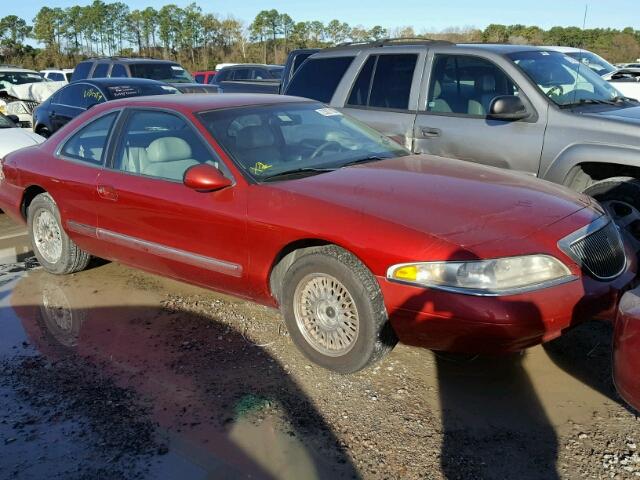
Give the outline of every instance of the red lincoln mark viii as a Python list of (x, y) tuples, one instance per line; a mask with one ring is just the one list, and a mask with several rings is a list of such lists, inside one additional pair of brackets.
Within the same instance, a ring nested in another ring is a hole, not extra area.
[(49, 273), (66, 274), (83, 270), (93, 255), (281, 308), (293, 341), (314, 363), (341, 372), (354, 372), (381, 358), (398, 341), (439, 350), (500, 353), (519, 350), (556, 337), (582, 319), (614, 317), (620, 294), (635, 276), (636, 264), (613, 223), (592, 200), (555, 185), (496, 169), (432, 156), (415, 156), (385, 137), (337, 111), (315, 102), (289, 96), (226, 95), (210, 96), (143, 97), (105, 103), (81, 115), (40, 146), (21, 150), (4, 159), (0, 184), (0, 207), (14, 218), (27, 223), (37, 258)]

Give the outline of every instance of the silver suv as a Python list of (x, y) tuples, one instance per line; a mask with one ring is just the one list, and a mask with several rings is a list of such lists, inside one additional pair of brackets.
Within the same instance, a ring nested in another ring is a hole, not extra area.
[(305, 60), (284, 90), (286, 94), (307, 97), (322, 101), (363, 121), (418, 153), (427, 153), (515, 170), (561, 184), (596, 197), (619, 224), (629, 232), (630, 240), (640, 251), (640, 103), (625, 97), (611, 85), (582, 63), (562, 53), (539, 47), (513, 45), (455, 44), (439, 41), (388, 41), (346, 45), (319, 51)]

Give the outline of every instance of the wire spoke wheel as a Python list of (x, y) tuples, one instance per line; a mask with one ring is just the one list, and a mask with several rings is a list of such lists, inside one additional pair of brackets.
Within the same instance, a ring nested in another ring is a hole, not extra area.
[(322, 273), (314, 273), (306, 276), (298, 283), (294, 295), (294, 313), (297, 326), (306, 341), (317, 351), (327, 356), (338, 357), (347, 354), (355, 345), (360, 329), (360, 323), (357, 308), (354, 300), (347, 288), (338, 280), (330, 275)]
[(59, 261), (62, 255), (62, 236), (60, 227), (54, 215), (48, 210), (43, 209), (38, 211), (34, 219), (33, 224), (34, 242), (37, 249), (47, 262), (54, 264)]

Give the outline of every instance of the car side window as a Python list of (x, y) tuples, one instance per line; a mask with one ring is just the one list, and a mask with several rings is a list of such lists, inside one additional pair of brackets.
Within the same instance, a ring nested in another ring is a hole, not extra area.
[(83, 91), (86, 87), (86, 85), (78, 84), (72, 84), (67, 86), (62, 89), (57, 97), (57, 103), (61, 105), (69, 106), (79, 108), (84, 108), (83, 101)]
[(353, 61), (355, 57), (351, 56), (343, 56), (341, 57), (317, 58), (310, 58), (305, 62), (301, 66), (292, 79), (286, 91), (286, 95), (305, 97), (326, 103), (330, 102), (343, 76)]
[(81, 101), (80, 105), (84, 108), (87, 109), (97, 104), (102, 103), (106, 100), (103, 94), (97, 87), (90, 85), (82, 85)]
[(122, 64), (114, 64), (111, 71), (110, 77), (113, 78), (127, 78), (128, 76), (127, 72), (125, 68)]
[(128, 118), (123, 131), (120, 144), (115, 157), (115, 168), (125, 172), (174, 181), (182, 181), (185, 171), (194, 165), (207, 164), (220, 168), (225, 174), (229, 176), (223, 165), (212, 153), (191, 125), (180, 116), (162, 111), (141, 110), (133, 112)]
[(428, 95), (427, 111), (437, 113), (447, 113), (485, 117), (489, 112), (491, 103), (495, 97), (505, 95), (519, 95), (519, 90), (510, 78), (498, 67), (491, 61), (479, 57), (463, 55), (436, 55), (434, 59)]
[(52, 72), (48, 74), (47, 78), (53, 81), (64, 81), (65, 79), (64, 75), (61, 73), (56, 72)]
[(205, 83), (204, 82), (205, 76), (204, 74), (196, 74), (194, 77), (195, 82), (201, 84)]
[(88, 76), (92, 66), (94, 62), (88, 61), (86, 62), (82, 62), (78, 64), (75, 68), (72, 76), (73, 80), (77, 80), (86, 79)]
[(77, 132), (69, 139), (66, 142), (61, 150), (61, 155), (73, 159), (100, 166), (103, 162), (109, 136), (118, 112), (114, 112), (97, 119), (92, 122)]
[(240, 68), (233, 71), (233, 80), (246, 80), (251, 79), (252, 75), (252, 69), (248, 68)]
[(92, 76), (92, 78), (105, 78), (107, 75), (109, 68), (110, 64), (108, 63), (99, 63), (94, 70)]

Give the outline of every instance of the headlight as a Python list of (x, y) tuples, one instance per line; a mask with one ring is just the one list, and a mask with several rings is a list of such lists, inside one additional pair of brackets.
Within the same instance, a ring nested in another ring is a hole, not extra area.
[(389, 267), (386, 277), (390, 280), (421, 286), (441, 289), (476, 295), (504, 295), (542, 288), (574, 279), (567, 266), (552, 256), (544, 255), (529, 255), (524, 256), (472, 261), (449, 261), (400, 264)]

